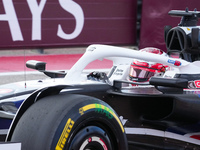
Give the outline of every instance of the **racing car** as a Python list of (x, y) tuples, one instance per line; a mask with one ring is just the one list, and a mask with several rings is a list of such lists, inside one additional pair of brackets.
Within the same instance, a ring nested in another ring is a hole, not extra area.
[[(182, 17), (181, 22), (177, 27), (171, 28), (168, 26), (165, 30), (165, 37), (168, 54), (156, 48), (146, 48), (138, 51), (120, 47), (105, 45), (94, 44), (89, 46), (84, 54), (66, 74), (61, 72), (51, 72), (45, 71), (45, 63), (36, 61), (28, 61), (27, 66), (54, 77), (62, 77), (54, 79), (54, 82), (38, 86), (31, 90), (20, 92), (14, 96), (28, 98), (17, 103), (19, 101), (9, 100), (10, 96), (6, 95), (3, 99), (1, 105), (1, 118), (10, 119), (14, 117), (8, 132), (6, 139), (7, 142), (18, 142), (22, 143), (22, 150), (42, 150), (46, 149), (63, 150), (116, 150), (149, 149), (200, 149), (200, 63), (199, 58), (200, 52), (199, 43), (199, 29), (197, 22), (200, 16), (200, 12), (184, 10), (186, 11), (169, 11), (170, 15)], [(102, 60), (107, 59), (113, 61), (113, 65), (108, 73), (102, 72), (94, 72), (87, 74), (83, 73), (85, 67), (96, 59)]]

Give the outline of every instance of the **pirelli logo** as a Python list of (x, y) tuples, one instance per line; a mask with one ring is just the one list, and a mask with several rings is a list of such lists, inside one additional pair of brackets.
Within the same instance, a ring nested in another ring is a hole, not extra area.
[(70, 118), (69, 118), (64, 128), (57, 144), (55, 150), (63, 150), (64, 147), (70, 132), (74, 124), (74, 121)]

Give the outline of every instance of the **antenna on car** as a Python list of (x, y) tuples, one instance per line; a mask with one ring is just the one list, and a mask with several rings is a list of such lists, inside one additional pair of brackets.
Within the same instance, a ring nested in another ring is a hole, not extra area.
[(26, 64), (25, 66), (26, 62), (26, 53), (24, 48), (24, 78), (25, 84), (24, 82), (25, 89), (27, 87), (26, 82)]

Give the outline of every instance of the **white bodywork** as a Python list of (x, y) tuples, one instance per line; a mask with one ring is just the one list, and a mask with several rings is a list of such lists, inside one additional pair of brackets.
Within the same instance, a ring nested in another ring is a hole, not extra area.
[[(86, 76), (81, 76), (82, 72), (87, 65), (93, 61), (97, 59), (101, 60), (105, 58), (113, 61), (113, 66), (117, 66), (117, 67), (114, 72), (110, 78), (111, 82), (114, 79), (126, 79), (124, 78), (128, 76), (128, 70), (133, 59), (139, 59), (152, 62), (160, 63), (166, 65), (171, 66), (171, 68), (176, 68), (173, 70), (177, 73), (188, 74), (196, 74), (200, 73), (200, 61), (198, 61), (191, 63), (186, 61), (182, 59), (166, 57), (166, 56), (145, 52), (124, 48), (112, 46), (104, 45), (90, 45), (86, 50), (85, 54), (77, 61), (75, 65), (71, 68), (66, 76), (65, 75), (64, 82), (67, 84), (74, 84), (79, 83), (86, 80)], [(117, 75), (117, 72), (116, 74), (117, 69), (122, 71), (121, 75)], [(179, 65), (175, 65), (177, 61)]]
[(200, 26), (190, 26), (188, 27), (178, 27), (180, 28), (184, 31), (186, 35), (190, 34), (193, 27), (194, 28), (199, 28), (200, 30)]

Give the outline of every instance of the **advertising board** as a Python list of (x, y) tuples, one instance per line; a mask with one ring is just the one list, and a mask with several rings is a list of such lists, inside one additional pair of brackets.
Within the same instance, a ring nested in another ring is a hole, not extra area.
[(76, 46), (87, 45), (95, 43), (106, 44), (128, 44), (132, 45), (135, 44), (136, 38), (136, 16), (137, 0), (120, 0), (116, 1), (112, 0), (72, 0), (0, 0), (0, 49), (5, 48), (17, 48), (21, 47), (25, 48), (34, 47), (55, 47)]

